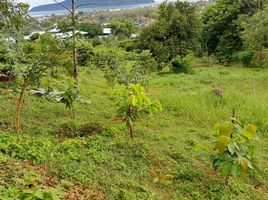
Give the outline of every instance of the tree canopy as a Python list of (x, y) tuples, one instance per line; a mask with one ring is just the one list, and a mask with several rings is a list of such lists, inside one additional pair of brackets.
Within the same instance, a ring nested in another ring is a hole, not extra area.
[(244, 30), (242, 34), (242, 37), (244, 40), (245, 47), (254, 50), (261, 50), (265, 48), (268, 48), (268, 7), (267, 7), (262, 10), (263, 11), (258, 12), (248, 19), (246, 23), (243, 24)]
[(123, 18), (120, 18), (112, 20), (110, 26), (112, 30), (113, 35), (115, 35), (119, 37), (119, 38), (123, 38), (128, 37), (133, 33), (134, 29), (134, 23), (129, 20)]
[(177, 1), (176, 3), (164, 3), (160, 5), (159, 9), (159, 13), (158, 19), (143, 30), (140, 35), (139, 42), (139, 48), (144, 49), (149, 49), (159, 62), (169, 62), (173, 58), (178, 55), (186, 55), (189, 50), (194, 51), (198, 48), (199, 41), (200, 25), (200, 21), (196, 13), (196, 7), (186, 2)]
[(214, 54), (220, 61), (227, 60), (231, 60), (234, 53), (241, 50), (243, 42), (241, 37), (241, 33), (243, 29), (241, 26), (240, 19), (241, 14), (250, 15), (257, 9), (259, 4), (255, 1), (237, 0), (219, 0), (214, 4), (213, 4), (206, 9), (203, 14), (203, 21), (202, 42), (204, 49), (206, 49), (209, 54)]
[(28, 9), (29, 7), (27, 4), (23, 3), (17, 3), (16, 1), (12, 0), (1, 0), (0, 3), (0, 30), (4, 28), (4, 27), (9, 28), (13, 28), (18, 29), (23, 25), (25, 17), (27, 16)]

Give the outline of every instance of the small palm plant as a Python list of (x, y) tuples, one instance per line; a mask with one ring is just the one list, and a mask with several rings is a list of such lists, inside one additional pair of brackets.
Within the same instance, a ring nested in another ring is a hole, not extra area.
[(60, 102), (66, 105), (66, 109), (67, 107), (70, 111), (70, 115), (73, 120), (75, 118), (74, 103), (74, 102), (78, 100), (78, 91), (76, 87), (74, 85), (70, 85), (65, 91), (65, 92), (62, 93), (59, 98), (59, 102)]
[(123, 120), (126, 122), (126, 126), (130, 134), (130, 137), (133, 138), (133, 127), (136, 121), (140, 119), (143, 119), (147, 114), (151, 115), (156, 112), (160, 110), (161, 112), (162, 108), (162, 107), (161, 103), (157, 100), (153, 101), (148, 97), (147, 97), (145, 93), (145, 89), (141, 86), (137, 84), (130, 84), (129, 86), (121, 85), (119, 87), (115, 92), (116, 101), (115, 104), (118, 110), (117, 110), (120, 115), (123, 116)]

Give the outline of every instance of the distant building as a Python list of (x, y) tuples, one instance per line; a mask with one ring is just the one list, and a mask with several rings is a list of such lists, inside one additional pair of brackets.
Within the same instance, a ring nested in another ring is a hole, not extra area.
[(31, 36), (35, 35), (36, 34), (42, 35), (46, 33), (45, 31), (35, 31), (30, 34), (24, 37), (25, 40), (30, 40)]
[(112, 33), (112, 29), (110, 28), (103, 28), (103, 35), (111, 35)]
[(50, 30), (49, 29), (48, 33), (59, 33), (60, 31), (60, 29), (54, 28)]
[[(38, 31), (33, 32), (29, 35), (24, 37), (25, 40), (30, 40), (31, 36), (35, 34), (44, 35), (42, 34), (49, 33), (53, 35), (53, 36), (57, 38), (62, 39), (73, 37), (73, 32), (71, 31), (64, 33), (60, 33), (60, 30), (55, 28), (54, 29), (47, 31), (49, 32), (42, 31), (38, 32)], [(89, 33), (87, 32), (76, 30), (75, 33), (77, 35), (86, 35)]]
[[(58, 33), (54, 34), (55, 36), (56, 37), (60, 39), (63, 39), (73, 37), (73, 32), (71, 31), (64, 33)], [(75, 33), (75, 35), (86, 35), (89, 33), (87, 32), (76, 30)]]
[(132, 33), (130, 37), (132, 39), (133, 39), (137, 38), (137, 34)]

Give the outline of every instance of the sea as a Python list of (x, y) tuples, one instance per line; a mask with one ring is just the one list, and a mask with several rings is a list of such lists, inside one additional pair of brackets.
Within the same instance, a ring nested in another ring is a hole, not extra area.
[[(126, 9), (130, 9), (144, 7), (148, 7), (153, 6), (156, 4), (154, 3), (150, 3), (146, 4), (142, 4), (124, 5), (116, 5), (110, 6), (112, 5), (93, 7), (95, 8), (80, 8), (75, 11), (80, 12), (84, 12), (89, 13), (99, 11), (109, 11)], [(54, 15), (63, 15), (68, 14), (68, 11), (63, 9), (63, 10), (48, 11), (34, 12), (29, 12), (29, 15), (33, 17), (42, 17)]]

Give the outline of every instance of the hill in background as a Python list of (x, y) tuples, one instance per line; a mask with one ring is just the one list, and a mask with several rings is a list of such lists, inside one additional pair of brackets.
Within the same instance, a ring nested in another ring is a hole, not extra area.
[[(127, 0), (123, 1), (117, 0), (77, 0), (76, 4), (79, 6), (80, 5), (85, 5), (83, 6), (79, 7), (83, 9), (88, 8), (93, 8), (107, 6), (115, 6), (113, 7), (130, 5), (140, 4), (144, 4), (155, 3), (155, 1), (153, 0)], [(63, 6), (68, 8), (71, 9), (72, 1), (70, 0), (66, 0), (61, 3), (62, 5), (55, 3), (38, 6), (31, 9), (30, 12), (50, 11), (61, 10), (65, 9), (63, 7)]]

